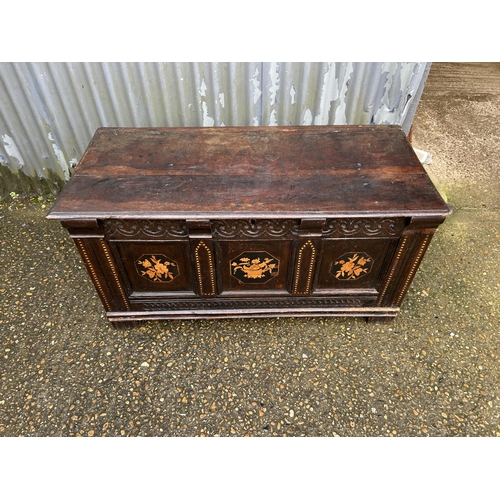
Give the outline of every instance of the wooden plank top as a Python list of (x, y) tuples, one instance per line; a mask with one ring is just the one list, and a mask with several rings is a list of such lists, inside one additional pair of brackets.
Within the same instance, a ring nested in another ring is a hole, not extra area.
[(215, 127), (203, 128), (101, 128), (97, 130), (86, 152), (47, 217), (51, 219), (170, 218), (307, 217), (370, 216), (447, 216), (449, 210), (433, 185), (399, 126), (377, 125), (370, 126)]

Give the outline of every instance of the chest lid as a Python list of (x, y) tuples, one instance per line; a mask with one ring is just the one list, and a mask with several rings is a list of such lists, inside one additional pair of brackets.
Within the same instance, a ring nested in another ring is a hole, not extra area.
[(48, 215), (49, 219), (124, 218), (185, 218), (292, 217), (297, 218), (366, 215), (375, 216), (446, 216), (449, 211), (416, 156), (400, 126), (370, 126), (215, 127), (201, 128), (99, 128), (72, 176)]

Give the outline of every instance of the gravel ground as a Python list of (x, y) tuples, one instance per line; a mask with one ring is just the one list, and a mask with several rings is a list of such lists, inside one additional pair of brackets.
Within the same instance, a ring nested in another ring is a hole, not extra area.
[(0, 436), (500, 436), (499, 316), (500, 312), (500, 232), (498, 154), (498, 93), (481, 94), (481, 98), (433, 91), (424, 95), (415, 120), (413, 145), (432, 154), (433, 162), (428, 168), (455, 211), (435, 236), (405, 300), (399, 317), (391, 324), (367, 324), (363, 319), (276, 319), (148, 322), (127, 331), (114, 329), (105, 319), (100, 301), (85, 272), (72, 241), (58, 223), (44, 220), (52, 200), (16, 200), (0, 207)]
[(294, 319), (149, 322), (131, 330), (116, 330), (108, 323), (71, 240), (57, 224), (44, 221), (45, 208), (38, 204), (13, 204), (1, 213), (4, 231), (0, 261), (4, 274), (0, 291), (2, 299), (1, 335), (0, 433), (7, 436), (248, 436), (493, 436), (500, 435), (498, 355), (498, 324), (500, 283), (498, 214), (484, 213), (478, 234), (475, 212), (458, 211), (439, 229), (404, 303), (401, 314), (391, 325), (371, 325), (360, 319)]

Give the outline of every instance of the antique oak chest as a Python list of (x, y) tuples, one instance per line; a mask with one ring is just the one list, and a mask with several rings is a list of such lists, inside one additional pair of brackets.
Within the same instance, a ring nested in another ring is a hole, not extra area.
[(389, 321), (395, 317), (435, 231), (450, 212), (422, 167), (400, 126), (323, 126), (190, 128), (99, 128), (76, 169), (47, 217), (61, 221), (73, 239), (110, 320), (116, 322), (158, 319), (311, 316), (363, 316), (373, 320)]

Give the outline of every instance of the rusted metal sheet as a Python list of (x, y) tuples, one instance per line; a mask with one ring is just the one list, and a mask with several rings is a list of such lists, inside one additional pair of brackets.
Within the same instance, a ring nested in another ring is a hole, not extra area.
[(38, 63), (0, 63), (0, 90), (2, 105), (0, 115), (0, 197), (4, 199), (21, 194), (57, 193), (69, 178), (97, 127), (149, 127), (354, 124), (400, 124), (408, 133), (431, 63), (275, 63), (271, 62), (219, 63)]

